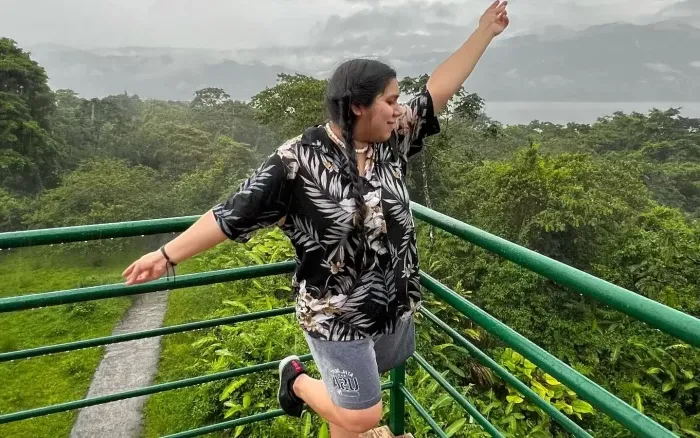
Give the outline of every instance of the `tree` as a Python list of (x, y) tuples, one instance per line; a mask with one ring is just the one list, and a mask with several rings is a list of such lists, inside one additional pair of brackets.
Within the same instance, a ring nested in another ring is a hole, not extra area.
[(168, 195), (176, 206), (175, 214), (180, 215), (200, 214), (231, 195), (242, 180), (249, 176), (258, 165), (260, 160), (251, 148), (223, 136), (218, 138), (214, 145), (214, 152), (208, 157), (194, 170), (184, 175), (172, 186), (172, 190)]
[(55, 183), (59, 168), (60, 144), (51, 136), (49, 119), (54, 109), (54, 96), (47, 84), (47, 77), (44, 69), (31, 59), (28, 53), (19, 48), (13, 40), (6, 38), (0, 38), (0, 169), (2, 173), (0, 184), (11, 192), (22, 194), (34, 193)]
[(258, 119), (258, 112), (245, 102), (232, 101), (229, 96), (224, 90), (217, 88), (205, 88), (196, 92), (195, 97), (190, 104), (190, 114), (189, 123), (195, 127), (210, 134), (214, 137), (227, 136), (239, 142), (248, 144), (255, 150), (265, 154), (278, 145), (281, 140), (276, 132), (262, 125)]
[[(442, 110), (440, 115), (448, 120), (453, 116), (468, 120), (476, 120), (482, 112), (484, 105), (484, 100), (475, 93), (468, 93), (463, 86), (462, 86), (449, 101), (447, 106)], [(420, 93), (423, 88), (426, 87), (430, 76), (426, 74), (416, 77), (404, 77), (399, 83), (400, 90), (405, 93), (412, 95)]]
[(215, 147), (212, 143), (211, 135), (192, 126), (178, 124), (171, 122), (160, 123), (156, 122), (149, 122), (142, 125), (140, 129), (136, 134), (130, 156), (132, 162), (160, 170), (168, 178), (175, 178), (196, 168), (215, 152)]
[(602, 152), (606, 151), (625, 150), (629, 151), (642, 149), (647, 142), (657, 142), (665, 140), (678, 139), (685, 137), (696, 138), (700, 130), (700, 119), (692, 119), (681, 117), (679, 109), (669, 109), (665, 111), (654, 109), (647, 114), (635, 112), (628, 115), (621, 112), (616, 112), (612, 115), (598, 119), (591, 132), (596, 149)]
[(249, 104), (242, 102), (234, 101), (231, 105), (231, 117), (233, 120), (233, 125), (230, 132), (226, 135), (238, 142), (250, 145), (258, 154), (265, 155), (269, 154), (275, 148), (284, 141), (280, 133), (262, 124), (259, 119), (258, 111)]
[(60, 89), (55, 91), (56, 101), (56, 109), (51, 118), (51, 124), (57, 136), (66, 145), (66, 159), (69, 169), (73, 167), (83, 158), (94, 153), (93, 149), (87, 146), (89, 136), (87, 123), (81, 116), (79, 112), (82, 105), (85, 100), (72, 90), (66, 89)]
[(20, 230), (21, 226), (22, 215), (26, 206), (24, 200), (20, 198), (16, 198), (6, 191), (0, 188), (0, 232)]
[(77, 148), (87, 149), (92, 156), (97, 155), (107, 157), (123, 157), (123, 150), (127, 149), (130, 138), (137, 125), (140, 112), (140, 99), (136, 96), (129, 96), (125, 95), (108, 96), (102, 99), (81, 100), (77, 113), (86, 137), (81, 145), (77, 145)]
[(277, 130), (286, 138), (291, 138), (301, 134), (306, 128), (324, 122), (325, 106), (325, 92), (328, 81), (315, 79), (309, 76), (298, 74), (294, 75), (284, 74), (279, 74), (277, 84), (255, 95), (251, 100), (251, 105), (259, 111), (258, 117), (261, 122)]
[(133, 140), (133, 134), (140, 121), (142, 103), (138, 96), (129, 96), (125, 94), (110, 96), (100, 99), (94, 98), (89, 100), (80, 98), (73, 90), (56, 90), (56, 109), (52, 117), (52, 127), (56, 136), (65, 144), (66, 155), (64, 161), (64, 168), (68, 170), (74, 170), (82, 160), (98, 157), (109, 157), (126, 158), (131, 152), (130, 144)]
[(650, 204), (649, 193), (641, 182), (640, 170), (594, 159), (586, 154), (567, 154), (548, 156), (541, 154), (539, 145), (535, 144), (519, 151), (516, 156), (506, 161), (485, 163), (475, 167), (461, 178), (470, 182), (468, 186), (455, 190), (459, 195), (451, 198), (449, 211), (460, 217), (460, 211), (470, 211), (470, 221), (501, 236), (566, 263), (584, 269), (589, 267), (596, 248), (625, 227), (626, 222), (635, 211), (644, 211)]
[(201, 107), (206, 107), (210, 108), (225, 105), (231, 103), (230, 95), (220, 88), (209, 87), (196, 91), (193, 101), (191, 102), (191, 106), (196, 108)]
[(125, 161), (110, 159), (96, 159), (86, 161), (80, 165), (78, 169), (64, 176), (59, 187), (46, 191), (36, 199), (31, 213), (26, 216), (25, 221), (31, 227), (54, 227), (126, 221), (169, 216), (168, 203), (163, 193), (166, 188), (154, 170), (141, 166), (129, 167)]
[[(480, 118), (484, 101), (477, 95), (468, 93), (461, 86), (445, 107), (438, 115), (441, 127), (440, 133), (425, 140), (426, 146), (418, 159), (409, 163), (409, 188), (414, 193), (417, 202), (421, 202), (429, 208), (434, 208), (432, 200), (440, 189), (444, 184), (441, 180), (442, 173), (439, 169), (445, 164), (440, 159), (453, 152), (452, 150), (460, 147), (460, 142), (454, 140), (457, 125), (473, 123)], [(426, 74), (416, 77), (404, 77), (399, 83), (401, 92), (411, 95), (416, 95), (426, 87), (430, 76)], [(431, 243), (433, 239), (433, 228), (431, 227), (429, 236)]]

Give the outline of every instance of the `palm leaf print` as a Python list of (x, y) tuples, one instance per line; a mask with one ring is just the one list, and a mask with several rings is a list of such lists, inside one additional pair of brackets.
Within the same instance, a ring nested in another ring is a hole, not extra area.
[(312, 251), (324, 248), (321, 243), (316, 230), (308, 217), (303, 219), (296, 215), (292, 215), (292, 220), (294, 225), (293, 238), (300, 244), (304, 246), (307, 251)]

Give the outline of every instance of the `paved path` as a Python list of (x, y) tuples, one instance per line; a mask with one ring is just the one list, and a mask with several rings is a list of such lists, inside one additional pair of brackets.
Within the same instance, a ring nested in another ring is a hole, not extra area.
[[(105, 346), (105, 353), (93, 378), (87, 397), (91, 397), (109, 394), (151, 385), (157, 369), (160, 353), (160, 337), (156, 337), (109, 345)], [(85, 408), (80, 411), (69, 438), (136, 438), (140, 436), (143, 405), (147, 396), (143, 396)], [(136, 295), (132, 306), (115, 329), (114, 334), (126, 333), (157, 328), (161, 326), (167, 305), (167, 291)]]

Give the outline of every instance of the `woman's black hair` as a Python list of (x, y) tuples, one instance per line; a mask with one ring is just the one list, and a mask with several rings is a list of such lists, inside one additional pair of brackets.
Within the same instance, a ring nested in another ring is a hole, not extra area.
[(339, 65), (329, 80), (326, 95), (326, 110), (331, 121), (335, 123), (341, 128), (347, 153), (349, 172), (351, 179), (351, 191), (357, 207), (357, 212), (355, 225), (360, 233), (360, 244), (355, 259), (356, 263), (361, 263), (359, 251), (363, 248), (364, 224), (366, 213), (361, 181), (356, 158), (353, 133), (356, 121), (356, 116), (352, 110), (352, 106), (366, 107), (371, 106), (377, 96), (383, 93), (390, 82), (397, 77), (396, 71), (389, 66), (379, 61), (368, 59), (352, 59)]

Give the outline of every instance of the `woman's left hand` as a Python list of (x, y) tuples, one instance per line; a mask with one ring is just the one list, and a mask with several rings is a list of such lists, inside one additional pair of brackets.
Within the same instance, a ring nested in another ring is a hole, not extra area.
[(506, 9), (507, 1), (495, 0), (484, 13), (480, 19), (479, 23), (479, 27), (487, 32), (494, 37), (499, 35), (506, 29), (509, 24), (509, 20)]

